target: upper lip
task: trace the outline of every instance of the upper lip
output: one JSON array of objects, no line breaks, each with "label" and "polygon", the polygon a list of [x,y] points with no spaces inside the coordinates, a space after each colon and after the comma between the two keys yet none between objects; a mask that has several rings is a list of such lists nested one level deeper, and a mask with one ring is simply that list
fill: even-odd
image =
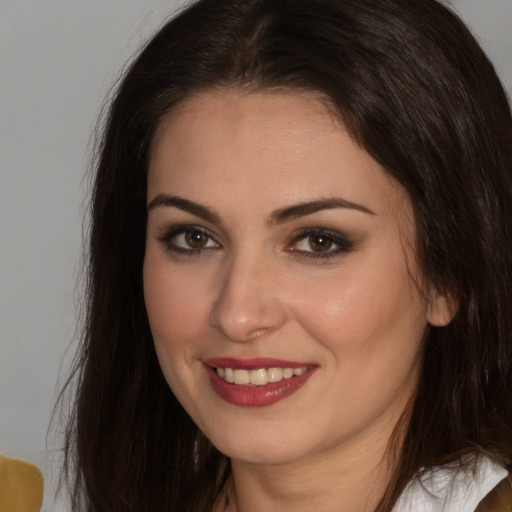
[{"label": "upper lip", "polygon": [[316,365],[306,362],[291,361],[273,358],[245,358],[223,357],[215,357],[203,361],[204,364],[213,368],[227,368],[251,370],[265,368],[298,368],[312,366],[316,366]]}]

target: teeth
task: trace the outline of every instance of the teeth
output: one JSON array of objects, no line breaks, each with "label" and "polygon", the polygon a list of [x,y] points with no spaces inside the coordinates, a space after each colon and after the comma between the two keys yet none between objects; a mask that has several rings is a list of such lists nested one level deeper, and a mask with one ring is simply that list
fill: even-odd
[{"label": "teeth", "polygon": [[268,376],[268,381],[271,382],[277,382],[283,379],[283,370],[280,368],[269,368],[267,372]]},{"label": "teeth", "polygon": [[283,371],[283,377],[284,379],[288,379],[292,377],[294,373],[294,370],[291,368],[284,368]]},{"label": "teeth", "polygon": [[233,369],[229,368],[224,369],[225,375],[224,379],[229,383],[234,383],[234,373]]},{"label": "teeth", "polygon": [[257,370],[251,370],[250,373],[250,383],[254,385],[263,385],[267,384],[268,380],[267,375],[267,371],[264,369],[259,369]]},{"label": "teeth", "polygon": [[244,385],[263,386],[270,382],[278,382],[284,379],[289,379],[295,376],[300,376],[307,372],[308,368],[306,367],[294,368],[285,368],[273,367],[267,369],[263,368],[254,370],[237,369],[227,368],[218,368],[216,369],[218,376],[227,382],[239,385]]},{"label": "teeth", "polygon": [[248,385],[250,382],[250,375],[249,371],[241,369],[235,369],[234,372],[234,383],[240,385]]}]

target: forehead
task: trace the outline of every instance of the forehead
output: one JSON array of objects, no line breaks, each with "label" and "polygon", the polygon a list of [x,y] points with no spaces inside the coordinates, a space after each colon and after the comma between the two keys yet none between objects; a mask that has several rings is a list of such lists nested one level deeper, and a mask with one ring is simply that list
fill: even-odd
[{"label": "forehead", "polygon": [[[218,88],[193,94],[174,106],[158,125],[152,145],[153,153],[160,140],[171,133],[175,137],[179,137],[179,132],[203,134],[210,129],[214,132],[221,124],[224,131],[231,128],[236,136],[232,140],[233,145],[237,143],[237,137],[243,134],[258,137],[258,128],[264,128],[259,134],[260,141],[263,135],[272,133],[271,138],[280,131],[279,144],[285,143],[287,131],[291,138],[294,131],[298,137],[308,131],[317,133],[323,131],[346,131],[329,100],[322,94],[314,92],[304,92],[292,90],[271,90],[264,92],[250,92],[234,88]],[[258,140],[254,139],[250,142],[254,144]]]},{"label": "forehead", "polygon": [[356,144],[341,122],[318,94],[297,92],[277,93],[250,93],[233,90],[216,90],[199,93],[182,102],[161,123],[153,142],[148,181],[148,194],[167,193],[189,196],[198,201],[225,192],[231,202],[246,205],[274,200],[276,208],[294,202],[329,196],[335,193],[355,202],[371,201],[378,210],[394,210],[407,197],[403,190],[366,151]]}]

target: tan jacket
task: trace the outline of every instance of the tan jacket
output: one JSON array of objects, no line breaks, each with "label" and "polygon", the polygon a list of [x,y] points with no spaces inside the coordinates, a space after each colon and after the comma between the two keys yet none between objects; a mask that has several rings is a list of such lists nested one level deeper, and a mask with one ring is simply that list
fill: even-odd
[{"label": "tan jacket", "polygon": [[0,512],[39,512],[41,508],[43,496],[43,478],[39,469],[34,465],[15,459],[8,458],[0,455]]},{"label": "tan jacket", "polygon": [[476,512],[512,512],[512,482],[510,478],[506,478],[501,482],[485,497],[477,508]]}]

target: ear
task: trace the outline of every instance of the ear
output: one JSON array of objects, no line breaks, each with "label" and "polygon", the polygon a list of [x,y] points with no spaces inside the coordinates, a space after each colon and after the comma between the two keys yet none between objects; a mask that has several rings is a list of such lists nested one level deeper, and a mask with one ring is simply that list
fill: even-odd
[{"label": "ear", "polygon": [[443,327],[449,324],[455,315],[458,309],[458,301],[452,297],[449,292],[440,292],[436,289],[432,288],[429,292],[429,302],[427,306],[427,321],[431,326],[438,327]]}]

